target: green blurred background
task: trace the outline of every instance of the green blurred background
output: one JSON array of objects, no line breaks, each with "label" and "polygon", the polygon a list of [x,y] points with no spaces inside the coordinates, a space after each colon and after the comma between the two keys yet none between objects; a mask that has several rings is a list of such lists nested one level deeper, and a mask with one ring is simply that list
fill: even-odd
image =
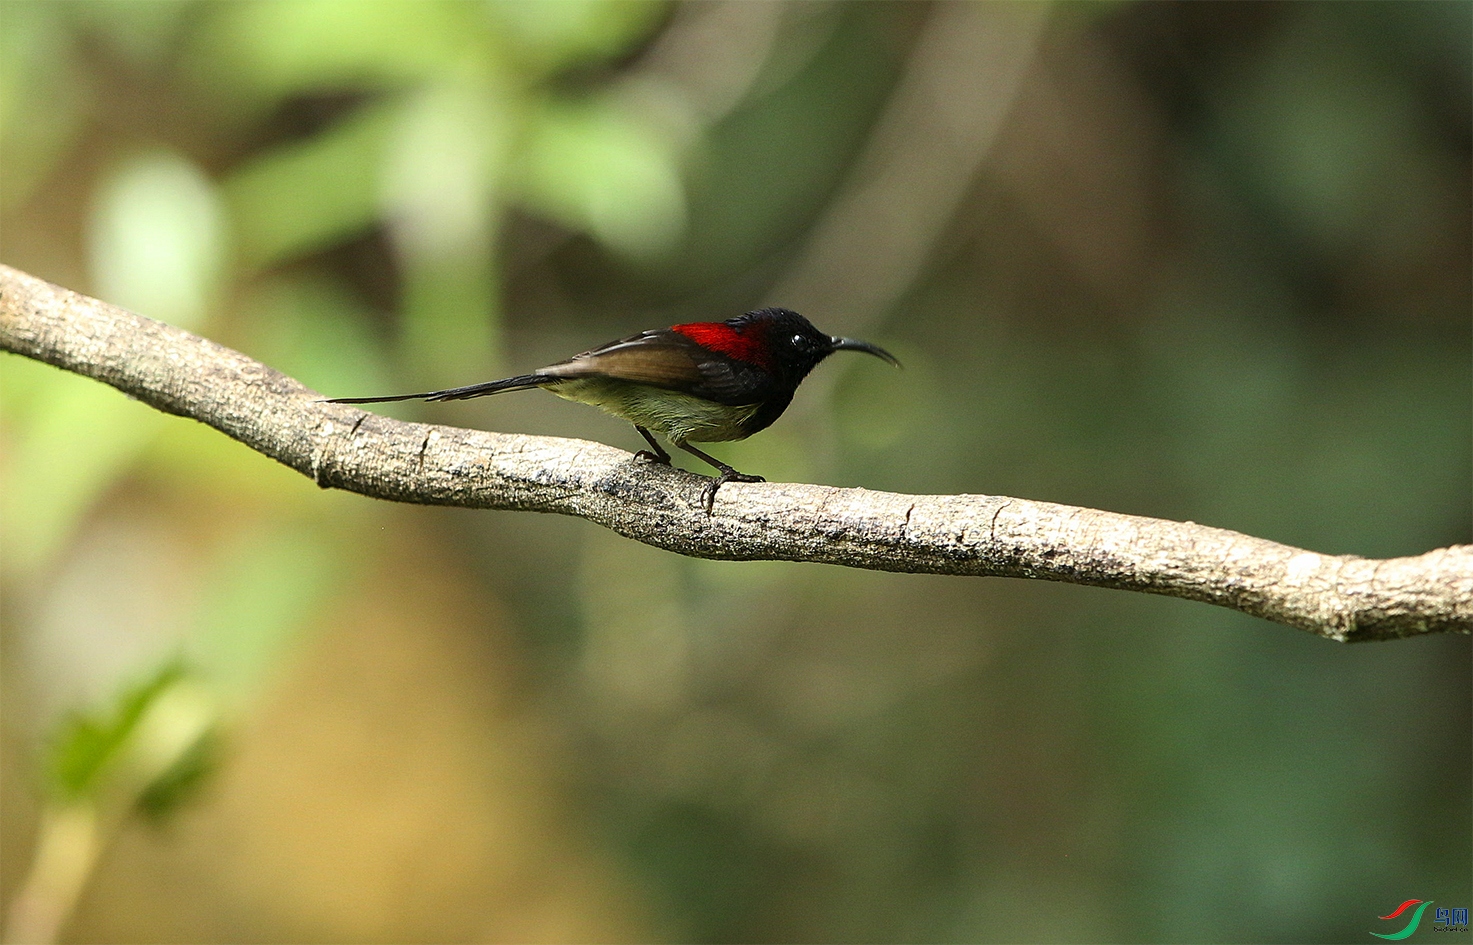
[{"label": "green blurred background", "polygon": [[[1470,4],[370,2],[10,2],[0,7],[0,260],[223,342],[336,396],[455,386],[526,370],[634,330],[782,304],[898,353],[903,373],[856,358],[826,363],[775,428],[718,455],[769,477],[919,493],[1005,494],[1213,524],[1325,552],[1393,557],[1472,540]],[[490,941],[1364,941],[1405,898],[1466,907],[1470,895],[1470,644],[1462,637],[1345,647],[1205,605],[1036,582],[879,574],[813,565],[687,561],[566,518],[393,506],[326,491],[196,423],[160,415],[95,382],[3,357],[0,897],[51,888],[62,940],[103,942]],[[631,429],[594,411],[533,393],[444,406],[396,405],[396,416],[642,446]],[[82,857],[37,858],[38,836]]]}]

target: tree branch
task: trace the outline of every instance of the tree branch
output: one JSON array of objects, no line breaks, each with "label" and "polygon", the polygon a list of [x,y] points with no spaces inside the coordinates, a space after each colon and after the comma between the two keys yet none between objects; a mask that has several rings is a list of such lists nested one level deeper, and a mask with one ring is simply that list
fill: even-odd
[{"label": "tree branch", "polygon": [[396,501],[475,508],[552,512],[585,518],[630,538],[680,554],[716,559],[809,561],[888,571],[1033,578],[1147,592],[1217,604],[1343,642],[1473,630],[1473,546],[1452,546],[1415,557],[1380,560],[1322,555],[1222,529],[1013,498],[979,495],[906,495],[803,484],[730,484],[721,489],[710,517],[699,504],[704,479],[687,472],[637,461],[627,452],[587,441],[488,432],[397,421],[350,406],[319,403],[319,393],[231,349],[0,265],[0,347],[104,382],[161,410],[196,419],[328,487]]}]

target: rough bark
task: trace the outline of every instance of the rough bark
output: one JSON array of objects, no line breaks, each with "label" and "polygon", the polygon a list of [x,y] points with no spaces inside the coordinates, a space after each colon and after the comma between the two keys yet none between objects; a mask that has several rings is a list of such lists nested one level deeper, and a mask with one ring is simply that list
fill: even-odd
[{"label": "rough bark", "polygon": [[613,447],[579,440],[496,433],[397,421],[351,406],[319,403],[320,394],[265,365],[207,340],[0,265],[0,348],[102,381],[163,411],[199,420],[328,487],[394,501],[479,508],[549,512],[583,517],[633,539],[684,555],[721,559],[760,559],[820,562],[877,570],[1041,579],[1161,594],[1225,606],[1343,642],[1473,630],[1473,546],[1452,546],[1412,557],[1379,560],[1320,554],[1217,528],[996,495],[907,495],[804,484],[729,484],[721,489],[711,516],[701,508],[702,476],[647,463]]}]

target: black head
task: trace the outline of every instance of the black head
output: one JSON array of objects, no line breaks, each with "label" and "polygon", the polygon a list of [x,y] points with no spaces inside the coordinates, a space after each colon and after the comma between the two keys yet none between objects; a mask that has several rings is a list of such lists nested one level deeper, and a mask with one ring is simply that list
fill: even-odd
[{"label": "black head", "polygon": [[838,350],[851,350],[869,353],[898,367],[899,363],[895,357],[880,347],[858,340],[827,335],[815,328],[806,318],[794,311],[782,308],[765,308],[731,320],[727,323],[745,334],[754,331],[759,333],[773,369],[787,376],[796,384],[827,356]]}]

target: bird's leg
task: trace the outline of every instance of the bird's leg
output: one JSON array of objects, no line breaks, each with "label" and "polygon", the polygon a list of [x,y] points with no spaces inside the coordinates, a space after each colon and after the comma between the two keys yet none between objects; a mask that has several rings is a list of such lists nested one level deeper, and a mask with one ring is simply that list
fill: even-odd
[{"label": "bird's leg", "polygon": [[653,450],[640,450],[635,454],[635,458],[649,461],[665,465],[671,465],[671,456],[659,444],[647,428],[635,425],[635,429],[643,436]]},{"label": "bird's leg", "polygon": [[719,470],[721,474],[705,487],[702,494],[702,501],[708,515],[712,513],[717,490],[726,482],[765,482],[764,477],[742,473],[687,443],[676,442],[675,445],[699,458]]}]

